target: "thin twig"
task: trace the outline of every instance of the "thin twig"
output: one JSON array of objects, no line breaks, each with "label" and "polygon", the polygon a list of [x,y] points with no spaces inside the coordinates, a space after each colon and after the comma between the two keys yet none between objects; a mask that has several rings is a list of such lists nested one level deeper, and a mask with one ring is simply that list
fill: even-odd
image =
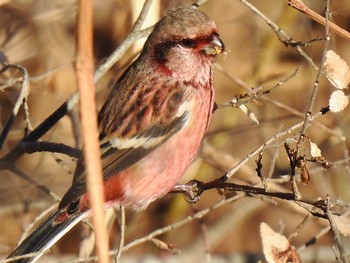
[{"label": "thin twig", "polygon": [[[198,221],[200,228],[200,232],[201,240],[202,240],[205,252],[205,261],[206,263],[210,263],[212,260],[212,258],[210,250],[210,242],[208,238],[208,228],[203,218],[199,218]],[[199,211],[194,208],[194,212],[198,212]]]},{"label": "thin twig", "polygon": [[[220,201],[212,206],[206,208],[198,212],[183,219],[165,227],[156,230],[141,238],[135,240],[129,243],[123,247],[123,253],[134,247],[143,243],[150,241],[154,238],[165,233],[172,231],[181,227],[195,220],[203,217],[209,213],[225,205],[234,202],[242,196],[237,195]],[[72,263],[89,262],[96,261],[97,257],[91,257],[87,258],[64,261],[61,263]],[[110,256],[115,256],[118,252],[117,250],[110,251]]]},{"label": "thin twig", "polygon": [[[273,151],[272,158],[270,158],[270,162],[267,174],[266,173],[265,182],[268,179],[272,178],[272,176],[276,167],[276,163],[278,156],[279,151],[279,147],[277,146],[275,146]],[[282,130],[282,124],[280,124],[280,128],[277,130],[280,131]]]},{"label": "thin twig", "polygon": [[30,133],[26,136],[7,154],[0,160],[0,169],[3,169],[1,163],[2,162],[14,163],[18,159],[25,153],[21,149],[23,143],[32,142],[39,140],[45,133],[49,130],[63,117],[74,107],[79,100],[79,93],[76,91],[53,113],[48,117],[36,128]]},{"label": "thin twig", "polygon": [[44,219],[54,211],[57,209],[57,205],[55,204],[46,209],[37,216],[35,218],[22,234],[18,242],[19,245],[30,233],[34,228],[35,224],[36,226],[38,222],[42,222],[43,220]]},{"label": "thin twig", "polygon": [[315,21],[324,26],[328,23],[329,23],[329,28],[334,32],[340,36],[348,40],[350,40],[350,32],[349,32],[332,22],[331,21],[327,22],[327,18],[325,18],[315,12],[305,5],[302,1],[303,0],[288,0],[288,5],[300,11],[305,14],[311,18]]},{"label": "thin twig", "polygon": [[343,242],[341,238],[339,230],[334,219],[331,211],[330,210],[330,202],[329,197],[328,195],[326,199],[327,207],[327,218],[330,224],[330,227],[337,245],[338,249],[339,249],[340,257],[343,263],[348,263],[348,260],[345,254],[345,250]]},{"label": "thin twig", "polygon": [[[305,117],[305,114],[300,111],[299,111],[294,108],[279,101],[271,98],[271,97],[266,95],[258,95],[258,98],[268,102],[274,105],[279,108],[283,109],[292,114],[299,117]],[[217,69],[224,74],[231,80],[236,84],[246,90],[250,90],[249,86],[237,77],[228,72],[221,67],[220,65],[216,64],[215,67]],[[316,121],[312,124],[320,128],[328,133],[337,137],[342,141],[344,141],[345,137],[339,134],[339,132],[340,131],[329,128],[324,124],[317,121]],[[284,83],[292,77],[296,76],[299,72],[300,68],[298,67],[296,71],[295,71],[284,79],[281,80],[271,88],[267,90],[270,90]],[[228,102],[221,105],[217,105],[217,108],[228,107],[230,107],[238,105],[237,103],[233,105],[232,102]],[[264,90],[264,94],[267,92],[265,91]],[[243,103],[247,103],[246,101]]]},{"label": "thin twig", "polygon": [[[13,108],[11,115],[8,120],[4,127],[4,128],[0,136],[0,149],[1,149],[6,138],[12,126],[17,115],[21,105],[25,102],[26,97],[28,96],[29,90],[29,76],[27,71],[26,68],[20,65],[12,64],[6,64],[3,70],[1,71],[11,68],[17,69],[21,71],[23,76],[21,87],[21,90],[19,94],[16,102]],[[27,119],[29,120],[28,116],[26,115]],[[27,107],[26,103],[25,106]]]},{"label": "thin twig", "polygon": [[[268,140],[263,144],[258,147],[250,153],[237,164],[232,168],[228,170],[225,176],[228,180],[231,177],[244,165],[253,157],[259,153],[264,147],[268,146],[278,140],[284,136],[294,132],[294,131],[298,129],[302,126],[304,122],[300,122],[285,130],[274,135]],[[321,113],[316,113],[315,115],[311,116],[311,120],[313,120],[321,116]]]},{"label": "thin twig", "polygon": [[131,31],[140,31],[149,11],[153,0],[145,0],[144,4],[138,17],[134,25],[134,26]]},{"label": "thin twig", "polygon": [[290,241],[297,236],[299,231],[306,226],[306,224],[310,221],[311,217],[312,219],[311,214],[307,214],[307,216],[303,219],[301,223],[298,224],[298,225],[292,232],[288,237],[289,242]]},{"label": "thin twig", "polygon": [[18,260],[23,259],[33,258],[46,253],[50,252],[50,250],[46,250],[42,251],[36,252],[25,254],[26,255],[15,256],[7,259],[1,260],[1,263],[15,262],[16,263]]},{"label": "thin twig", "polygon": [[[299,252],[316,243],[318,239],[319,239],[325,235],[330,232],[331,229],[330,226],[325,226],[327,227],[322,228],[316,235],[304,244],[297,249],[298,253]],[[348,210],[341,216],[346,216],[350,214],[350,210]]]},{"label": "thin twig", "polygon": [[[245,0],[239,0],[256,14],[260,17],[266,22],[268,26],[270,26],[278,37],[278,39],[284,43],[285,45],[289,45],[294,44],[291,46],[294,46],[295,40],[294,42],[292,41],[290,36],[285,32],[266,16],[262,13],[254,6],[252,4]],[[318,68],[310,56],[307,55],[302,48],[298,45],[296,45],[296,48],[300,55],[306,59],[312,66],[313,68],[317,70]]]},{"label": "thin twig", "polygon": [[18,176],[29,183],[30,184],[37,188],[44,193],[52,197],[54,201],[58,202],[62,199],[61,198],[45,186],[41,184],[36,181],[31,177],[27,175],[22,171],[17,168],[16,166],[12,165],[8,165],[6,169]]},{"label": "thin twig", "polygon": [[209,207],[202,210],[179,221],[165,227],[156,230],[146,236],[143,237],[139,239],[135,240],[124,246],[123,251],[126,251],[140,244],[150,240],[155,237],[171,231],[175,229],[179,228],[184,225],[197,219],[203,218],[206,215],[212,211],[217,209],[221,207],[226,204],[233,202],[241,197],[235,196],[230,198],[222,200],[212,206]]},{"label": "thin twig", "polygon": [[257,87],[253,89],[248,90],[248,92],[243,95],[236,97],[230,101],[219,105],[217,105],[216,109],[220,109],[228,107],[239,107],[242,105],[266,96],[266,94],[270,94],[274,89],[283,85],[298,75],[300,72],[301,67],[299,66],[298,68],[289,75],[283,79],[278,82],[270,88],[262,91],[262,87]]},{"label": "thin twig", "polygon": [[324,47],[322,56],[319,69],[318,70],[314,84],[311,96],[310,97],[309,102],[307,107],[303,126],[300,132],[300,134],[296,147],[297,154],[299,152],[301,144],[303,140],[304,135],[308,127],[310,122],[310,118],[316,98],[318,91],[319,84],[321,75],[322,75],[323,66],[324,64],[327,51],[330,38],[329,31],[329,23],[328,25],[329,17],[329,0],[327,0],[326,10],[325,12],[326,16],[325,31],[325,37],[326,41],[324,43]]},{"label": "thin twig", "polygon": [[118,248],[117,253],[115,257],[115,262],[118,263],[120,262],[123,249],[125,238],[125,210],[124,206],[119,206],[119,216],[120,234]]}]

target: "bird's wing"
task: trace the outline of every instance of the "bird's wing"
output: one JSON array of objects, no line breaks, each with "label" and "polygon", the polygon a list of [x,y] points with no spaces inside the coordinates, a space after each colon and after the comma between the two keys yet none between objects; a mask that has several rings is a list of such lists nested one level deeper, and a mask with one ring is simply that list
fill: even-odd
[{"label": "bird's wing", "polygon": [[[152,151],[161,145],[171,137],[187,125],[190,113],[190,109],[192,105],[183,88],[177,82],[164,88],[161,84],[153,83],[153,89],[146,94],[145,88],[133,89],[132,94],[127,92],[119,94],[120,98],[118,99],[117,95],[112,93],[99,114],[101,159],[102,161],[103,181],[133,165]],[[86,182],[84,168],[84,161],[82,156],[78,162],[72,185],[60,203],[60,208],[66,207],[70,203],[78,198],[86,192]]]},{"label": "bird's wing", "polygon": [[103,176],[105,180],[125,169],[126,169],[138,161],[166,141],[173,135],[183,128],[186,124],[190,112],[185,111],[179,116],[173,118],[164,124],[160,123],[156,123],[146,131],[137,135],[138,136],[127,139],[114,138],[105,143],[100,149],[104,152],[101,156],[103,169]]}]

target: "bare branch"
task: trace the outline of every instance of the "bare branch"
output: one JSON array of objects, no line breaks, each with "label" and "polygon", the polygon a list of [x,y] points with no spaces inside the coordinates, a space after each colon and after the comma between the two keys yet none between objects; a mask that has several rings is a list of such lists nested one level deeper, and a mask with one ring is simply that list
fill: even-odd
[{"label": "bare branch", "polygon": [[330,224],[331,231],[332,231],[336,242],[339,250],[341,259],[343,263],[347,263],[348,261],[347,256],[346,258],[345,252],[344,245],[340,236],[340,233],[336,224],[333,218],[333,216],[330,210],[330,199],[328,195],[326,200],[327,204],[327,209],[326,214],[327,212],[327,218]]},{"label": "bare branch", "polygon": [[305,14],[311,18],[315,21],[324,26],[328,23],[329,23],[329,28],[337,34],[342,37],[348,40],[350,40],[350,32],[349,32],[332,22],[331,21],[327,22],[327,18],[325,18],[321,16],[312,10],[303,3],[302,0],[288,0],[288,5],[289,5],[294,8]]}]

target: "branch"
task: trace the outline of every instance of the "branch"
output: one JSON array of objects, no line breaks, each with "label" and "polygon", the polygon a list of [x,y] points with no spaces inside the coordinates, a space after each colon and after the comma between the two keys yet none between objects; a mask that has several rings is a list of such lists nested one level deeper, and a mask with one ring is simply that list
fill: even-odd
[{"label": "branch", "polygon": [[97,253],[99,258],[99,262],[108,263],[111,261],[108,253],[109,249],[108,235],[105,222],[103,177],[102,174],[102,163],[101,165],[98,137],[98,131],[94,84],[93,77],[93,51],[92,44],[93,38],[92,34],[93,30],[93,6],[92,1],[81,0],[78,2],[77,33],[77,42],[76,65],[77,83],[81,96],[81,103],[80,103],[83,140],[85,145],[84,150],[84,154],[86,177],[87,191],[89,202],[91,208],[96,237],[96,241]]},{"label": "branch", "polygon": [[[141,238],[135,240],[129,243],[123,247],[123,252],[127,251],[132,248],[145,242],[150,241],[154,238],[165,233],[169,232],[197,219],[203,218],[204,216],[217,209],[225,205],[233,202],[239,199],[241,196],[238,195],[222,200],[217,203],[198,212],[194,214],[172,224],[162,228],[156,230]],[[96,261],[97,257],[89,257],[87,258],[83,258],[72,260],[63,261],[62,263],[72,263],[89,262]],[[111,256],[115,256],[118,254],[118,250],[109,251]]]},{"label": "branch", "polygon": [[37,152],[44,152],[61,153],[71,157],[79,158],[81,153],[81,151],[80,150],[69,146],[62,143],[57,143],[41,141],[39,142],[25,142],[21,144],[20,145],[20,149],[23,153],[27,153],[29,154]]},{"label": "branch", "polygon": [[326,205],[326,201],[319,199],[315,200],[307,199],[297,199],[294,193],[278,192],[268,191],[264,188],[250,186],[226,182],[222,177],[212,181],[204,183],[200,181],[196,180],[191,180],[189,183],[175,186],[172,191],[172,193],[185,193],[187,197],[191,198],[194,197],[193,200],[188,200],[190,201],[197,202],[202,194],[206,191],[212,189],[221,189],[227,191],[234,192],[236,191],[243,192],[247,195],[260,195],[278,198],[284,200],[297,202],[295,203],[300,204],[304,204],[313,206],[319,209],[324,213],[313,212],[312,215],[322,218],[328,218],[325,214],[327,208]]},{"label": "branch", "polygon": [[334,236],[334,238],[338,247],[340,254],[341,261],[344,263],[348,263],[348,260],[345,254],[345,252],[344,245],[340,236],[340,232],[337,226],[332,214],[330,210],[330,204],[329,197],[328,195],[326,200],[327,204],[327,208],[326,212],[327,218],[329,222],[331,230]]},{"label": "branch", "polygon": [[301,47],[301,46],[296,44],[299,42],[292,41],[292,38],[285,32],[272,21],[262,13],[254,6],[247,1],[245,0],[239,0],[257,15],[263,19],[267,24],[267,25],[271,27],[277,36],[280,41],[287,45],[295,46],[300,55],[306,59],[312,66],[315,69],[319,69],[313,61],[312,58],[307,55]]},{"label": "branch", "polygon": [[11,172],[18,176],[29,183],[30,184],[34,186],[44,193],[52,197],[55,201],[59,202],[61,199],[61,198],[45,186],[41,184],[36,181],[31,177],[26,174],[15,166],[14,165],[8,164],[6,168]]},{"label": "branch", "polygon": [[328,20],[329,22],[329,6],[330,0],[327,0],[325,15],[326,14],[325,32],[325,36],[326,40],[324,44],[324,47],[322,56],[319,69],[318,70],[317,74],[313,87],[312,93],[307,107],[303,126],[300,132],[300,133],[296,148],[297,154],[299,150],[305,133],[307,128],[309,126],[311,113],[315,102],[321,75],[322,75],[323,68],[330,38],[329,31]]},{"label": "branch", "polygon": [[121,259],[122,252],[125,240],[125,210],[124,206],[119,206],[119,220],[120,230],[120,234],[117,253],[115,257],[115,263],[119,263]]},{"label": "branch", "polygon": [[[1,149],[6,138],[14,122],[19,110],[23,102],[25,108],[26,110],[27,109],[26,100],[27,95],[28,97],[29,81],[29,77],[26,68],[20,65],[10,64],[5,64],[5,66],[1,69],[1,73],[5,71],[10,68],[13,68],[21,71],[23,75],[21,87],[21,90],[18,97],[11,114],[0,136],[0,149]],[[27,123],[29,123],[28,112],[29,111],[25,110],[26,117]],[[30,123],[28,126],[30,127]]]},{"label": "branch", "polygon": [[337,34],[342,37],[348,40],[350,40],[350,32],[349,32],[330,21],[327,22],[327,18],[325,18],[315,12],[308,7],[300,0],[288,0],[288,5],[292,7],[305,14],[315,21],[324,26],[328,23],[329,23],[329,28]]}]

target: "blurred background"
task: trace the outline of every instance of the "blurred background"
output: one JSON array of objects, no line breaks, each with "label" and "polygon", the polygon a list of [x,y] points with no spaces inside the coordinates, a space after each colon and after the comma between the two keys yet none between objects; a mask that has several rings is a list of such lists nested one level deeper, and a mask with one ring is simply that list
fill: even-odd
[{"label": "blurred background", "polygon": [[[259,121],[259,126],[238,108],[226,107],[215,112],[201,152],[182,182],[187,182],[194,178],[203,181],[209,181],[219,177],[274,135],[302,121],[310,99],[317,72],[298,52],[296,48],[284,45],[269,26],[239,0],[210,0],[199,8],[209,14],[216,22],[221,36],[228,50],[227,55],[218,57],[215,75],[216,91],[216,102],[221,105],[248,91],[237,82],[237,78],[249,88],[261,86],[265,90],[270,88],[302,66],[300,73],[295,77],[256,102],[246,105]],[[210,256],[214,262],[255,262],[263,258],[262,245],[259,230],[260,223],[264,222],[287,237],[295,232],[290,244],[298,248],[317,235],[329,223],[325,220],[311,217],[298,231],[293,232],[310,213],[290,202],[259,196],[240,196],[237,200],[212,211],[200,220],[195,220],[175,230],[162,235],[158,239],[175,246],[182,253],[174,255],[171,251],[161,250],[151,242],[145,242],[124,253],[122,262],[209,262]],[[0,60],[22,65],[29,71],[30,87],[28,98],[29,116],[33,128],[38,125],[76,90],[76,81],[74,73],[76,1],[68,0],[2,0],[0,4]],[[349,109],[336,113],[329,113],[317,119],[307,131],[307,135],[321,150],[326,159],[337,164],[326,171],[318,164],[308,164],[311,180],[307,185],[299,184],[302,196],[313,199],[330,197],[332,202],[338,203],[344,213],[350,198],[349,186],[350,180],[349,162],[347,158],[349,143]],[[0,255],[5,256],[15,247],[21,235],[29,225],[42,211],[56,203],[52,198],[8,171],[0,171]],[[126,225],[126,244],[159,228],[175,222],[215,204],[224,198],[235,194],[212,190],[204,193],[197,204],[188,204],[182,194],[170,194],[150,205],[146,211],[136,212],[127,210]],[[131,29],[144,1],[105,0],[94,2],[94,50],[96,66],[104,62]],[[59,154],[47,153],[36,153],[23,156],[16,165],[28,175],[47,187],[59,196],[63,195],[70,185],[76,159]],[[266,1],[252,0],[252,4],[296,41],[307,42],[318,37],[324,37],[325,28],[303,14],[288,6],[287,1],[273,0]],[[277,181],[290,173],[289,162],[283,146],[285,140],[293,146],[293,139],[298,139],[299,129],[274,142],[265,149],[262,161],[262,173],[278,191],[290,191],[290,183]],[[81,147],[78,126],[79,110],[75,109],[44,136],[43,140]],[[22,76],[18,70],[10,70],[0,76],[0,127],[4,126],[10,115],[19,92],[20,83],[5,85]],[[143,45],[141,41],[134,44],[103,78],[96,84],[98,104],[100,108],[113,84],[129,63],[136,57]],[[54,247],[50,256],[41,262],[56,262],[65,258],[75,258],[79,249],[82,226],[77,226]],[[315,244],[299,252],[303,262],[331,262],[336,260],[331,247],[334,243],[334,237],[328,233],[320,238]],[[350,6],[347,1],[336,0],[331,2],[331,21],[350,32]],[[3,157],[24,135],[25,125],[22,107],[0,152]],[[255,172],[257,155],[232,177],[231,181],[247,185],[262,186]],[[145,27],[152,25],[157,21],[164,10],[180,5],[190,5],[194,1],[164,0],[154,0]],[[328,105],[330,94],[336,89],[322,76],[312,114]],[[350,64],[350,42],[332,33],[329,47]],[[303,48],[316,65],[320,64],[324,48],[324,41],[317,41]],[[324,15],[326,1],[303,0],[305,4],[318,13]],[[119,236],[118,223],[114,222],[111,228],[110,240],[112,248],[116,248]],[[306,140],[301,150],[306,156],[310,156],[308,145]],[[350,251],[348,238],[343,238],[346,249]]]}]

